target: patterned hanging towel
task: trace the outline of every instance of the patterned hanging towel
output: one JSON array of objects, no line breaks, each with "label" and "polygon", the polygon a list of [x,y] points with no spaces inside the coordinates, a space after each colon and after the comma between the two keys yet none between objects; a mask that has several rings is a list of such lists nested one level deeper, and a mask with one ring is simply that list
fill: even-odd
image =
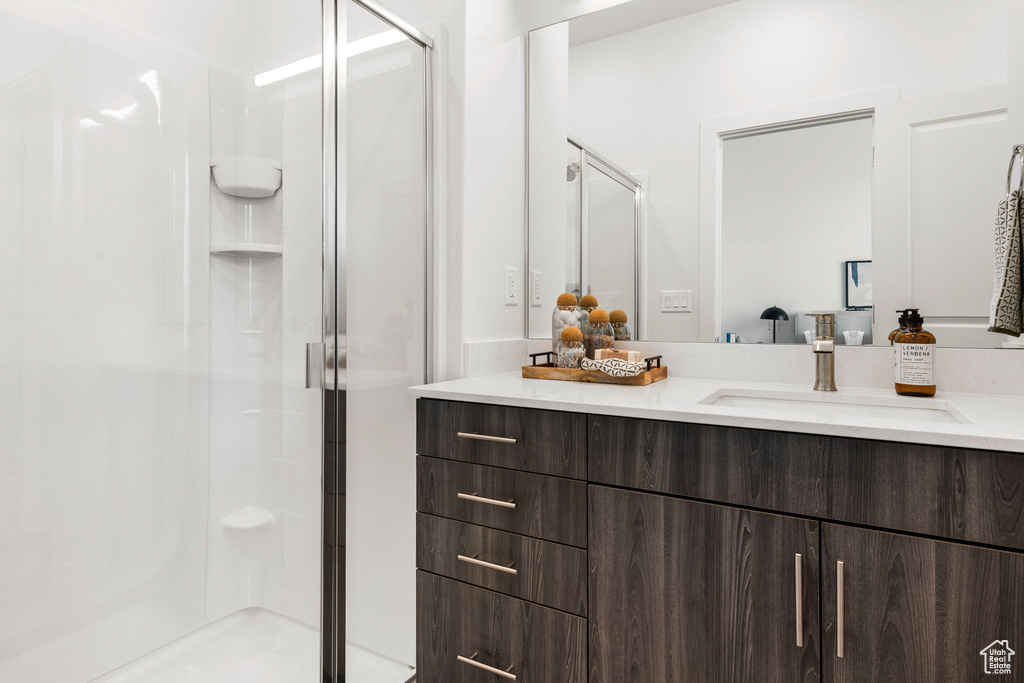
[{"label": "patterned hanging towel", "polygon": [[993,298],[990,309],[990,332],[1019,337],[1024,329],[1024,288],[1021,283],[1024,276],[1022,257],[1024,234],[1024,191],[1018,189],[1009,193],[999,206],[995,227],[995,273]]}]

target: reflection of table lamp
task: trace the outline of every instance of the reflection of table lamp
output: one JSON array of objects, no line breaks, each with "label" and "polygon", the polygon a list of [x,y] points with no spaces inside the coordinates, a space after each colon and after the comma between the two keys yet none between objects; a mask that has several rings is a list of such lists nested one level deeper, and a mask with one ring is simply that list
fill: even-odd
[{"label": "reflection of table lamp", "polygon": [[789,317],[786,311],[776,306],[772,306],[761,313],[760,318],[761,320],[772,320],[773,344],[776,344],[777,321],[783,320],[788,321]]}]

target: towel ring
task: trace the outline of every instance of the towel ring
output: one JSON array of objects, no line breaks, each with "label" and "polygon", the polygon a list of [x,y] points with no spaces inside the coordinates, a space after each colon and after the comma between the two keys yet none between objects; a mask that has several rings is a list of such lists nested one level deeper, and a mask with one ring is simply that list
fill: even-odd
[{"label": "towel ring", "polygon": [[1006,185],[1006,195],[1009,196],[1011,189],[1012,176],[1015,162],[1019,156],[1021,159],[1021,165],[1020,182],[1018,188],[1019,192],[1024,193],[1024,145],[1014,145],[1008,169]]}]

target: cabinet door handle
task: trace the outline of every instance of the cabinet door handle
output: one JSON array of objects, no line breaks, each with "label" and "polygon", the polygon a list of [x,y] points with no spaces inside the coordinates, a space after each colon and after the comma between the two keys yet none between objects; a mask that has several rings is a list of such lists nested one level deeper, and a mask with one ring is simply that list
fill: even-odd
[{"label": "cabinet door handle", "polygon": [[803,593],[802,558],[802,554],[798,553],[795,556],[795,598],[796,642],[797,647],[804,648],[804,634],[803,603],[802,605]]},{"label": "cabinet door handle", "polygon": [[457,432],[457,438],[476,440],[508,444],[514,444],[518,442],[513,438],[502,437],[487,435],[462,432]]},{"label": "cabinet door handle", "polygon": [[457,655],[457,661],[466,664],[470,665],[493,674],[513,681],[517,680],[517,676],[509,671],[501,670],[474,660],[478,653],[474,653],[471,657],[465,657],[461,655]]},{"label": "cabinet door handle", "polygon": [[474,557],[465,556],[460,554],[456,558],[460,561],[506,573],[514,575],[517,575],[517,570],[511,566],[504,566],[480,560]]},{"label": "cabinet door handle", "polygon": [[508,508],[515,509],[516,507],[514,500],[504,501],[483,497],[476,494],[468,494],[459,492],[456,496],[460,499]]},{"label": "cabinet door handle", "polygon": [[837,561],[836,573],[837,587],[836,599],[837,639],[836,650],[838,658],[844,658],[845,654],[845,608],[844,604],[845,600],[845,573],[843,561]]}]

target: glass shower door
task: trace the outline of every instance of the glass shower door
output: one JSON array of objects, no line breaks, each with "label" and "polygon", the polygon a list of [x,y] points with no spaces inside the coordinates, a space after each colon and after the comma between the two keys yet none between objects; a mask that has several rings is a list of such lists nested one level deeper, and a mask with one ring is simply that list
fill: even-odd
[{"label": "glass shower door", "polygon": [[339,280],[344,308],[346,422],[347,524],[345,528],[347,680],[357,682],[404,683],[412,676],[415,658],[415,403],[406,388],[426,382],[429,356],[427,329],[430,291],[428,274],[431,206],[430,97],[431,40],[377,4],[360,1],[347,1],[347,43],[344,66],[344,114],[345,210],[339,255],[344,264]]},{"label": "glass shower door", "polygon": [[320,627],[322,391],[306,388],[305,344],[323,337],[322,90],[320,67],[279,70],[321,53],[321,3],[314,0],[231,3],[184,0],[129,3],[0,0],[0,412],[0,682],[249,681],[264,683],[319,680]]}]

